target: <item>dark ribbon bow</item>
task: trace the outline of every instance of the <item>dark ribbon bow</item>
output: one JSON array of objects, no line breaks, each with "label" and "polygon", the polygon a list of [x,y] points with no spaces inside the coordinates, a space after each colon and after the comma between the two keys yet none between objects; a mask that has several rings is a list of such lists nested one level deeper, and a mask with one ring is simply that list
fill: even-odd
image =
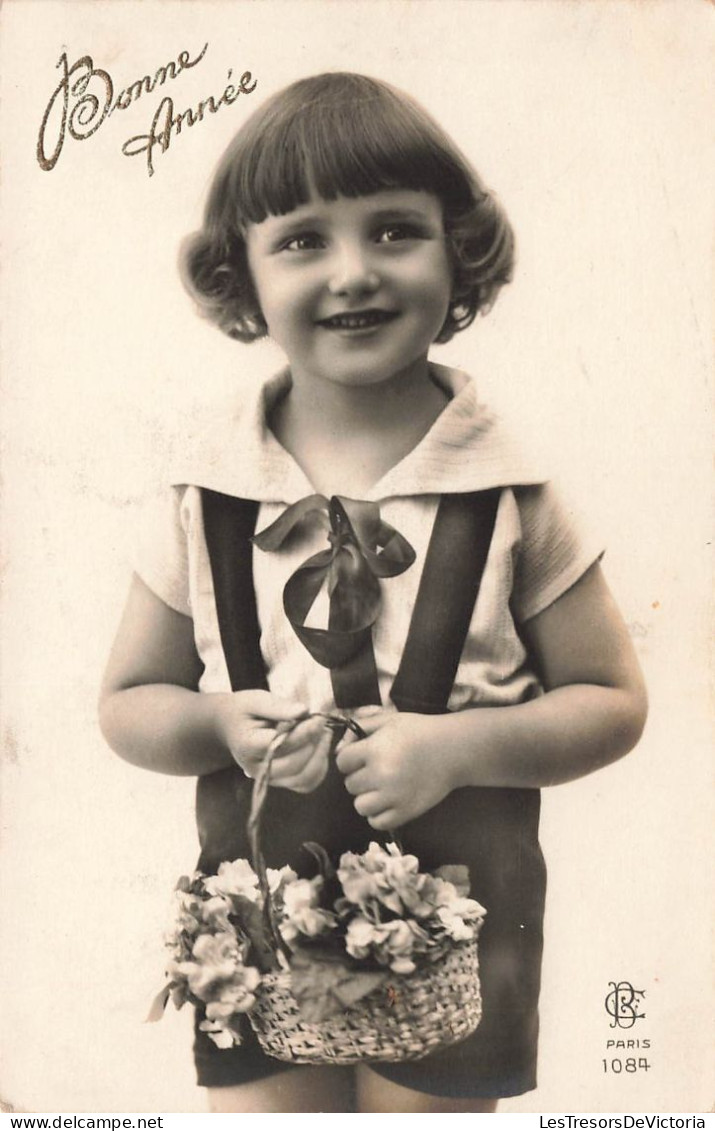
[{"label": "dark ribbon bow", "polygon": [[[405,538],[381,518],[377,504],[334,496],[329,500],[318,493],[289,506],[270,526],[253,537],[252,542],[263,551],[277,551],[300,523],[316,517],[326,527],[329,547],[308,558],[287,580],[283,593],[284,610],[296,634],[313,658],[323,666],[332,669],[341,667],[371,642],[371,631],[380,611],[381,599],[379,579],[396,576],[404,572],[415,561],[415,552]],[[306,627],[304,622],[324,582],[329,596],[328,629]]]}]

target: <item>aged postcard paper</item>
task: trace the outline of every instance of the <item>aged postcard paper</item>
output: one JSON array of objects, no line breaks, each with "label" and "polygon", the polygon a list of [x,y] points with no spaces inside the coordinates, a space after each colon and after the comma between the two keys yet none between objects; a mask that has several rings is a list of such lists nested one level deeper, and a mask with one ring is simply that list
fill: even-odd
[{"label": "aged postcard paper", "polygon": [[110,754],[97,728],[98,683],[129,580],[137,519],[197,418],[279,367],[282,358],[268,343],[241,347],[199,319],[178,278],[177,246],[197,225],[212,170],[230,138],[259,101],[300,76],[351,69],[384,79],[414,95],[446,128],[503,202],[518,235],[518,269],[492,313],[433,356],[474,374],[483,396],[552,461],[589,525],[607,548],[603,565],[630,628],[648,682],[651,714],[639,749],[606,771],[543,793],[542,839],[549,870],[537,1091],[501,1104],[506,1112],[704,1112],[712,1105],[712,780],[709,765],[711,481],[712,343],[710,279],[714,12],[708,3],[356,0],[276,2],[8,0],[0,11],[2,192],[2,726],[3,1038],[0,1095],[6,1111],[201,1112],[206,1099],[194,1083],[188,1010],[147,1026],[143,1019],[162,978],[162,934],[174,879],[194,863],[193,782],[141,772]]}]

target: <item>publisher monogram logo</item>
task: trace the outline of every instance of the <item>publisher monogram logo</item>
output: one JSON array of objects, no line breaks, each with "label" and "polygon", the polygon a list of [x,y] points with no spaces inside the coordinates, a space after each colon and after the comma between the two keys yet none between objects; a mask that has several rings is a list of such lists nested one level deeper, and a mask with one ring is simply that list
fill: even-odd
[{"label": "publisher monogram logo", "polygon": [[636,1021],[645,1017],[645,1013],[638,1013],[639,1002],[644,996],[645,991],[636,991],[629,981],[609,982],[611,988],[604,1001],[606,1010],[613,1019],[611,1023],[611,1028],[617,1027],[629,1029],[633,1027]]}]

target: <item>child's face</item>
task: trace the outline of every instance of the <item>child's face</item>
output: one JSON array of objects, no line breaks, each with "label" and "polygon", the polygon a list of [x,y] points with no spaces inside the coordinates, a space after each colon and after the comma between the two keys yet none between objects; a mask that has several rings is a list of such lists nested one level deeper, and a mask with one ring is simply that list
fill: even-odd
[{"label": "child's face", "polygon": [[269,333],[287,354],[294,382],[316,380],[351,386],[377,385],[426,363],[427,351],[445,321],[452,290],[452,273],[444,231],[441,202],[427,192],[397,189],[355,198],[339,197],[331,202],[317,196],[284,216],[272,216],[247,228],[246,239],[249,267]]}]

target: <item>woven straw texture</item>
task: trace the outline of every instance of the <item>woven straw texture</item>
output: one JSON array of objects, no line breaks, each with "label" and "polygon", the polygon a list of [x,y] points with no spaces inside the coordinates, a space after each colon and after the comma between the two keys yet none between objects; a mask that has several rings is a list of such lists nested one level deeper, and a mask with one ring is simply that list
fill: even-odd
[{"label": "woven straw texture", "polygon": [[321,1063],[350,1064],[362,1061],[401,1061],[418,1059],[439,1048],[463,1040],[477,1028],[482,1012],[478,968],[477,946],[475,941],[452,948],[442,960],[405,976],[395,975],[388,983],[369,994],[353,1008],[316,1024],[303,1021],[292,993],[289,973],[264,975],[255,1007],[248,1016],[264,1052],[275,1058],[296,1063]]}]

